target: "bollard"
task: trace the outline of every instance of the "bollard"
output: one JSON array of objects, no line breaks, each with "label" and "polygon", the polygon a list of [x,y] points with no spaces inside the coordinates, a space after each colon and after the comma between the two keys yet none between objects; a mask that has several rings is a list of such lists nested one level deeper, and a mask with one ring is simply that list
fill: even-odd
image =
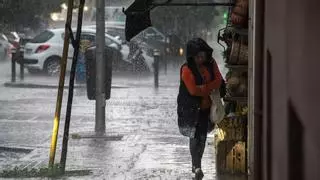
[{"label": "bollard", "polygon": [[167,69],[168,63],[167,65],[168,61],[167,63],[167,58],[169,55],[168,51],[169,47],[168,42],[170,42],[170,41],[167,37],[167,41],[165,42],[167,42],[164,49],[163,48],[163,53],[162,53],[160,58],[161,60],[162,68],[163,66],[165,75],[167,75]]},{"label": "bollard", "polygon": [[161,56],[161,60],[164,61],[165,65],[165,75],[167,75],[167,68],[168,66],[167,57]]},{"label": "bollard", "polygon": [[20,49],[19,53],[19,57],[20,67],[20,80],[24,80],[24,64],[23,53]]},{"label": "bollard", "polygon": [[154,64],[153,62],[154,68],[154,84],[157,89],[159,86],[159,65],[160,55],[160,51],[156,49],[154,51]]},{"label": "bollard", "polygon": [[16,49],[12,49],[12,53],[11,68],[11,82],[16,82]]},{"label": "bollard", "polygon": [[20,68],[20,80],[24,80],[24,66],[23,59],[21,59]]}]

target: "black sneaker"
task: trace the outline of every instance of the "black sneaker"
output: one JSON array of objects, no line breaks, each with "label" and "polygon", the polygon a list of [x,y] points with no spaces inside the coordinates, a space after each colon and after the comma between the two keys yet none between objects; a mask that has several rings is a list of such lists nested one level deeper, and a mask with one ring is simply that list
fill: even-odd
[{"label": "black sneaker", "polygon": [[196,168],[198,169],[195,169],[195,180],[203,180],[201,179],[205,176],[204,175],[201,169],[200,168]]}]

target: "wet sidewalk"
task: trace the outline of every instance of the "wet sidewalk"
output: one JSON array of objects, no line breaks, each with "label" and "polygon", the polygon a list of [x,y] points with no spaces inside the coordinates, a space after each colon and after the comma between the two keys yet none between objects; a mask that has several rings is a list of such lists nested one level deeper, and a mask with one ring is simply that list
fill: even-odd
[{"label": "wet sidewalk", "polygon": [[[191,179],[191,169],[188,145],[188,139],[179,134],[176,119],[176,100],[177,88],[163,88],[157,89],[139,87],[141,88],[117,89],[112,90],[112,99],[107,102],[106,115],[107,123],[106,134],[123,136],[121,140],[112,141],[108,139],[94,138],[74,139],[70,138],[67,165],[67,170],[92,170],[93,174],[88,177],[75,178],[78,179]],[[18,166],[32,168],[47,166],[48,162],[50,137],[52,125],[54,105],[55,96],[47,96],[51,93],[55,94],[53,90],[48,91],[40,90],[35,94],[25,92],[24,97],[20,97],[14,100],[7,100],[7,106],[0,109],[0,126],[5,128],[1,130],[1,146],[17,147],[33,150],[17,159],[8,160],[0,168]],[[71,134],[80,135],[92,132],[94,128],[94,101],[88,101],[85,96],[80,90],[76,90],[71,127]],[[208,144],[204,157],[203,165],[206,179],[215,179],[214,156],[213,146]],[[61,146],[64,115],[62,115],[59,137],[59,142],[56,159],[58,163]],[[213,138],[209,138],[208,143],[212,143]],[[31,106],[28,98],[33,100]],[[11,132],[6,131],[7,127]]]},{"label": "wet sidewalk", "polygon": [[[120,136],[120,139],[98,138],[70,138],[91,134],[94,129],[95,121],[94,117],[95,111],[95,102],[87,100],[85,88],[79,88],[75,89],[72,113],[67,165],[67,170],[89,170],[93,172],[90,176],[74,177],[65,177],[61,179],[133,180],[151,180],[155,179],[176,180],[192,179],[191,166],[191,159],[188,146],[188,138],[181,136],[178,131],[176,112],[176,100],[178,89],[179,78],[175,72],[170,72],[166,77],[163,73],[160,78],[160,89],[153,89],[153,76],[143,76],[137,77],[119,76],[115,77],[113,82],[119,85],[128,86],[128,88],[112,88],[111,99],[106,102],[106,136]],[[0,170],[17,166],[24,168],[39,168],[48,166],[50,141],[57,90],[53,89],[31,89],[11,88],[0,86],[0,128]],[[215,154],[212,135],[208,140],[203,160],[204,180],[217,180],[215,166]],[[60,161],[61,146],[65,115],[67,91],[64,91],[64,99],[62,111],[56,162]],[[218,180],[231,180],[235,178],[224,178]],[[40,82],[40,78],[32,80]]]}]

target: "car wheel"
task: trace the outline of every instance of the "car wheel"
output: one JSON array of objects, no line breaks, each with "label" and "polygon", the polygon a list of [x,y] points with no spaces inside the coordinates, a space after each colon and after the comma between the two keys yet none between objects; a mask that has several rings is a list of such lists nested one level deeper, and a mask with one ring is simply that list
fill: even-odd
[{"label": "car wheel", "polygon": [[60,61],[61,59],[57,57],[53,57],[55,58],[50,58],[45,62],[44,71],[47,74],[45,75],[52,76],[57,76],[60,72]]}]

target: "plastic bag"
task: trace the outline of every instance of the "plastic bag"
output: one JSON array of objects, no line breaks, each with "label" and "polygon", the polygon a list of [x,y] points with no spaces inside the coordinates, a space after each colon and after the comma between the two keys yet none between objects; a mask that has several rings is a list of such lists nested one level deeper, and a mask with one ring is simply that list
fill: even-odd
[{"label": "plastic bag", "polygon": [[223,119],[225,115],[224,105],[223,104],[221,99],[219,90],[214,90],[210,95],[210,97],[212,101],[212,103],[210,111],[210,118],[211,122],[216,124],[220,123]]}]

